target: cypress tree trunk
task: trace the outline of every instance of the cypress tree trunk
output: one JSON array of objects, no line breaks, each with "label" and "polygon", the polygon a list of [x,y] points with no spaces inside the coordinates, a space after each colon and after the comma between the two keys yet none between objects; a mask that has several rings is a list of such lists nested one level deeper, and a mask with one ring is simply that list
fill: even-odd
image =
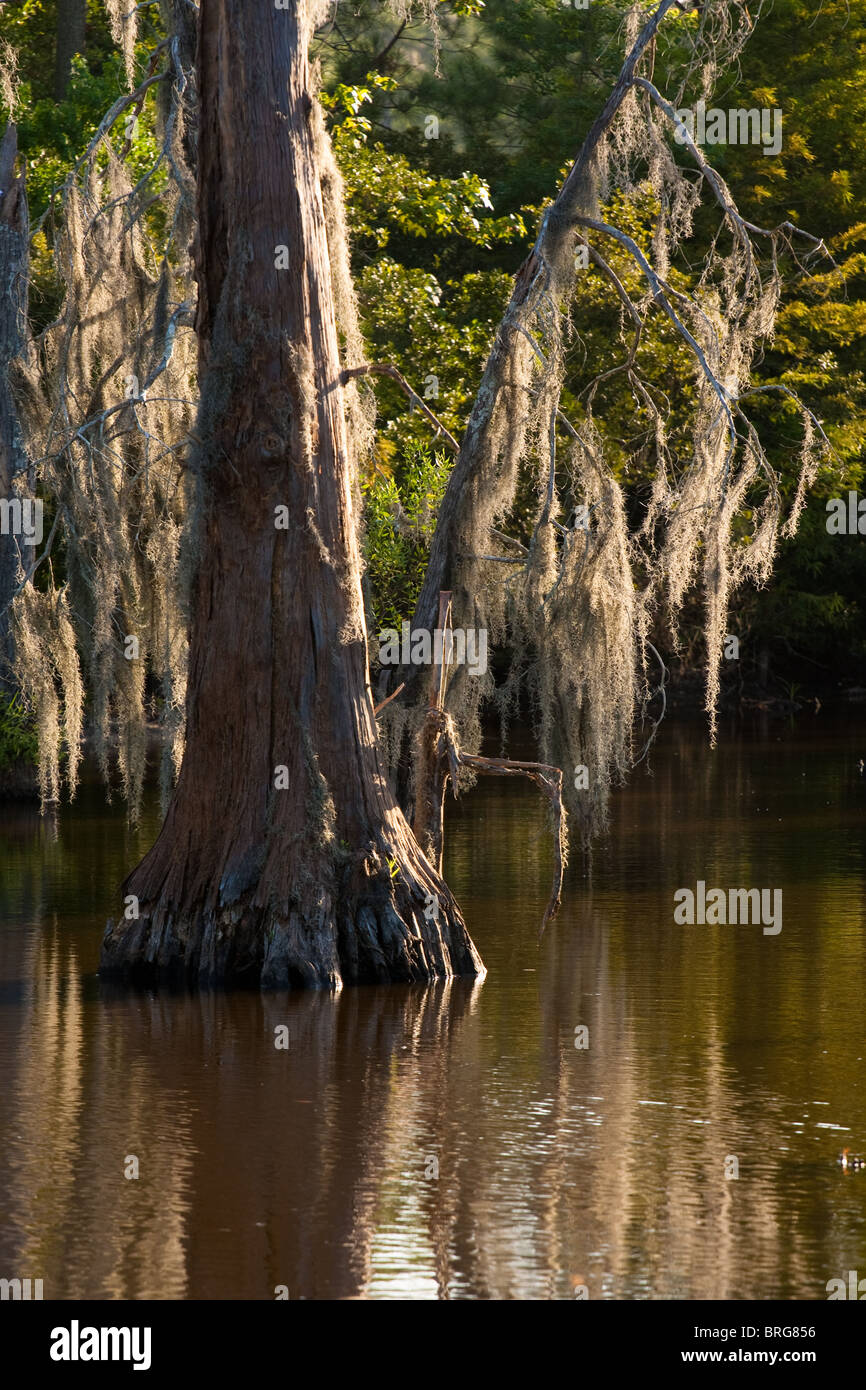
[{"label": "cypress tree trunk", "polygon": [[[15,173],[17,146],[16,127],[10,122],[0,144],[0,499],[11,500],[15,494],[13,479],[28,471],[29,462],[23,448],[8,378],[9,364],[21,351],[24,345],[27,307],[27,281],[29,265],[29,229],[24,177]],[[21,538],[10,531],[6,534],[0,533],[0,689],[14,689],[11,671],[12,645],[10,627],[10,605],[16,586],[19,563],[28,564],[34,557],[34,548],[22,544]]]},{"label": "cypress tree trunk", "polygon": [[75,55],[84,51],[86,36],[86,22],[87,0],[57,0],[57,15],[54,92],[55,100],[59,102],[65,98],[69,81],[72,60]]},{"label": "cypress tree trunk", "polygon": [[108,928],[103,946],[102,971],[136,977],[338,987],[342,981],[423,980],[484,971],[452,896],[418,846],[388,787],[379,759],[370,688],[353,500],[351,449],[346,426],[307,49],[310,21],[304,0],[283,9],[247,0],[203,0],[199,16],[197,64],[199,98],[197,279],[201,406],[197,429],[198,545],[192,598],[186,752],[176,790],[158,841],[124,886],[128,915]]}]

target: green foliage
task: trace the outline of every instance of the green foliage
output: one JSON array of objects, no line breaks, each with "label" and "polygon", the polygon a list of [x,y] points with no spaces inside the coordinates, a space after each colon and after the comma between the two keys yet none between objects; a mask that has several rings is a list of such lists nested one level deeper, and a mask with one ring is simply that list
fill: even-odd
[{"label": "green foliage", "polygon": [[[500,271],[478,272],[442,284],[431,272],[409,267],[383,256],[358,274],[356,284],[363,325],[373,360],[394,362],[450,432],[461,433],[472,403],[492,336],[510,293],[510,278]],[[432,427],[417,412],[411,413],[405,394],[389,381],[377,381],[381,435],[403,447],[430,441]]]},{"label": "green foliage", "polygon": [[[740,203],[756,221],[768,226],[789,220],[824,238],[837,264],[809,277],[791,264],[773,346],[762,368],[761,384],[784,385],[796,390],[821,419],[836,454],[817,478],[796,538],[783,544],[772,583],[764,594],[744,594],[742,616],[757,643],[765,644],[781,662],[798,656],[810,678],[833,672],[861,680],[866,653],[863,594],[866,589],[866,557],[857,537],[831,536],[826,531],[826,500],[863,487],[866,465],[866,170],[861,154],[866,107],[866,0],[824,0],[818,7],[803,0],[778,0],[761,14],[755,37],[743,54],[735,104],[779,107],[783,113],[783,146],[779,158],[766,158],[753,146],[718,147],[713,154]],[[769,395],[756,415],[773,458],[782,464],[796,454],[799,442],[790,411],[778,395]]]},{"label": "green foliage", "polygon": [[488,184],[476,174],[463,172],[453,177],[433,176],[401,154],[390,151],[381,143],[368,143],[373,121],[359,113],[363,105],[372,101],[375,90],[393,93],[398,84],[393,78],[378,72],[367,75],[366,85],[338,83],[332,92],[322,94],[322,105],[333,113],[332,134],[336,157],[345,181],[350,228],[354,236],[370,240],[379,251],[387,245],[391,232],[388,225],[413,238],[460,237],[486,249],[494,242],[508,242],[526,234],[522,218],[514,213],[499,219],[478,216],[493,210]]},{"label": "green foliage", "polygon": [[0,692],[0,770],[22,761],[34,766],[37,764],[38,744],[35,720],[31,712],[26,709],[18,695],[9,696]]},{"label": "green foliage", "polygon": [[[33,222],[48,208],[53,191],[62,184],[71,166],[79,158],[105,114],[119,96],[128,90],[123,60],[112,41],[104,5],[97,0],[88,0],[85,53],[73,57],[71,75],[63,102],[54,99],[54,69],[57,17],[56,6],[43,0],[24,0],[17,4],[5,4],[0,12],[0,41],[14,50],[17,73],[16,101],[12,110],[0,103],[0,119],[4,123],[11,115],[18,127],[18,148],[27,165],[27,192]],[[158,9],[154,6],[136,50],[142,67],[162,33],[158,30]],[[142,162],[147,158],[147,150],[139,148]]]},{"label": "green foliage", "polygon": [[411,619],[426,571],[430,542],[450,470],[447,458],[421,446],[409,450],[401,465],[401,483],[380,462],[364,484],[366,529],[364,550],[367,580],[372,592],[372,631],[377,632],[384,628],[400,628],[402,621]]},{"label": "green foliage", "polygon": [[[438,54],[420,7],[404,22],[384,0],[360,0],[319,32],[326,108],[346,189],[355,281],[370,360],[394,362],[454,436],[463,433],[489,345],[539,218],[607,94],[621,58],[625,0],[593,0],[586,11],[551,0],[463,0],[437,6]],[[757,15],[756,34],[735,68],[720,78],[718,104],[779,106],[784,116],[783,153],[774,159],[747,145],[708,150],[746,216],[769,227],[788,219],[825,239],[837,263],[807,277],[793,263],[772,349],[761,366],[760,384],[793,387],[821,418],[839,459],[820,474],[797,538],[782,545],[776,577],[765,594],[743,595],[742,621],[760,641],[822,649],[821,660],[861,661],[865,570],[856,539],[827,536],[825,500],[864,485],[866,418],[866,164],[861,157],[866,108],[866,0],[776,0]],[[14,0],[0,8],[0,45],[9,44],[17,58],[16,118],[33,220],[39,220],[110,106],[129,86],[101,0],[88,0],[86,51],[74,59],[64,101],[53,97],[57,8],[50,0]],[[380,469],[397,459],[394,475],[375,472],[366,484],[368,580],[379,625],[393,625],[411,614],[448,465],[431,454],[432,429],[392,381],[376,377]],[[576,280],[576,334],[570,346],[562,408],[577,425],[583,417],[587,379],[622,362],[629,332],[603,278],[590,266]],[[639,519],[654,467],[649,421],[621,373],[602,385],[593,406],[634,520]],[[673,446],[694,386],[684,347],[662,315],[652,319],[639,349],[642,372],[673,403]],[[779,395],[749,403],[775,465],[791,479],[801,443],[792,412]],[[51,260],[51,216],[33,241],[31,313],[37,331],[52,317],[60,300]],[[694,14],[667,23],[655,56],[655,82],[668,91],[697,24]],[[154,159],[156,88],[151,88],[123,157],[140,178]],[[655,216],[651,195],[641,190],[607,210],[646,250]],[[142,7],[135,68],[143,77],[162,32],[158,5]],[[674,264],[669,279],[681,288],[691,286],[714,226],[701,217],[687,263]],[[641,278],[619,248],[607,242],[603,254],[632,293],[642,293]],[[389,509],[399,506],[408,520],[400,532]],[[522,489],[529,505],[535,483],[528,479]]]},{"label": "green foliage", "polygon": [[[85,53],[73,56],[65,98],[59,102],[53,97],[57,17],[56,6],[43,0],[21,0],[0,7],[0,48],[14,56],[9,72],[15,70],[13,106],[0,101],[0,129],[10,117],[16,121],[19,153],[24,162],[30,218],[35,229],[31,250],[31,314],[34,331],[39,332],[58,313],[62,292],[52,259],[53,220],[49,217],[58,192],[112,105],[128,90],[124,61],[112,40],[104,5],[98,0],[88,0]],[[152,167],[157,153],[155,126],[156,87],[151,88],[141,110],[127,109],[115,126],[115,147],[122,152],[134,182]],[[143,11],[142,34],[136,46],[137,70],[143,75],[155,45],[162,37],[158,6]]]},{"label": "green foliage", "polygon": [[[439,67],[420,56],[423,31],[411,22],[399,35],[385,5],[367,0],[326,53],[325,69],[369,88],[363,141],[355,148],[336,140],[349,191],[357,279],[365,330],[376,358],[392,360],[422,393],[429,373],[437,376],[441,397],[430,404],[454,435],[463,431],[486,350],[529,239],[467,235],[467,199],[437,236],[434,195],[420,215],[413,210],[413,191],[401,195],[400,180],[410,168],[430,179],[457,180],[471,168],[488,191],[497,224],[518,216],[529,234],[596,116],[620,61],[624,0],[596,0],[583,12],[551,0],[490,0],[473,18],[444,17]],[[860,156],[866,108],[866,0],[776,0],[755,14],[756,32],[735,68],[719,76],[717,104],[782,108],[784,136],[781,157],[767,158],[754,146],[715,146],[707,153],[724,176],[745,216],[768,227],[788,220],[825,239],[837,263],[807,277],[793,261],[784,267],[788,281],[775,339],[755,383],[797,391],[822,420],[838,457],[819,474],[797,537],[781,546],[777,574],[766,592],[742,595],[742,618],[753,637],[781,652],[804,643],[845,664],[863,660],[861,595],[866,574],[856,540],[827,536],[825,501],[864,482],[866,426],[866,166]],[[578,274],[575,322],[562,405],[576,425],[582,419],[586,381],[625,359],[629,333],[600,273],[592,267]],[[606,381],[594,400],[595,419],[627,495],[632,521],[639,521],[654,469],[653,438],[648,417],[621,374]],[[676,432],[693,390],[693,374],[684,346],[661,315],[651,319],[640,348],[641,372],[672,400],[674,450],[688,463],[687,441]],[[789,495],[803,438],[794,414],[780,394],[769,394],[748,404]],[[402,447],[427,429],[390,382],[377,383],[381,433]],[[697,23],[694,14],[667,23],[656,53],[655,82],[670,92]],[[607,210],[647,251],[653,223],[652,198],[641,190]],[[691,286],[718,220],[700,216],[688,260],[675,263],[668,278],[681,289]],[[618,247],[608,241],[598,247],[632,293],[643,293],[640,276]],[[438,117],[438,139],[424,139],[428,116]],[[374,86],[371,71],[391,80]]]},{"label": "green foliage", "polygon": [[442,178],[416,169],[405,156],[389,153],[380,142],[370,146],[358,135],[354,124],[348,136],[345,122],[335,132],[335,152],[345,174],[351,229],[357,237],[370,239],[380,251],[388,244],[391,234],[389,223],[405,235],[417,238],[458,236],[486,249],[494,242],[508,242],[526,234],[522,218],[514,213],[501,218],[482,218],[477,214],[493,210],[487,183],[477,175],[464,172],[454,178]]}]

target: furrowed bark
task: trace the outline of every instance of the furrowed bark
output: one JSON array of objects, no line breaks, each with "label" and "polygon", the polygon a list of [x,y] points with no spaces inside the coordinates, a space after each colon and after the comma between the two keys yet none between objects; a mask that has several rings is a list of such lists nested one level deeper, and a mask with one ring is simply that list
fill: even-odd
[{"label": "furrowed bark", "polygon": [[[29,228],[24,176],[15,172],[17,149],[16,127],[10,122],[0,145],[0,499],[10,500],[16,495],[24,497],[20,479],[29,471],[29,461],[24,450],[8,377],[9,365],[22,351],[25,343],[29,257]],[[10,606],[16,588],[19,562],[32,563],[36,548],[25,547],[9,528],[9,534],[0,534],[0,689],[15,689],[11,674],[12,647]]]},{"label": "furrowed bark", "polygon": [[[145,978],[337,987],[344,981],[425,980],[484,971],[452,896],[414,839],[380,767],[370,687],[346,426],[307,53],[309,19],[304,2],[283,10],[242,0],[203,0],[199,17],[197,68],[199,99],[197,269],[201,405],[196,434],[200,516],[197,569],[192,596],[186,754],[159,840],[122,889],[139,915],[108,926],[103,948],[103,972]],[[288,508],[288,530],[274,526],[278,507]],[[280,245],[288,249],[288,269],[276,269]]]},{"label": "furrowed bark", "polygon": [[57,7],[54,96],[57,102],[63,101],[66,95],[70,77],[73,56],[85,50],[87,0],[58,0]]}]

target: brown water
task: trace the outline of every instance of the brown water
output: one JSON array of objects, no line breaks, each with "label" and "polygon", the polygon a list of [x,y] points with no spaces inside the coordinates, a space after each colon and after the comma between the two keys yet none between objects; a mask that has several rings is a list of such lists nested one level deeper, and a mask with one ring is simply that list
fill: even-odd
[{"label": "brown water", "polygon": [[[116,886],[156,833],[153,805],[136,835],[90,784],[53,825],[27,809],[0,807],[0,1277],[43,1278],[45,1298],[272,1298],[279,1284],[294,1298],[570,1298],[581,1284],[592,1298],[825,1298],[828,1279],[866,1272],[866,1173],[843,1174],[834,1160],[843,1144],[866,1153],[866,916],[864,838],[866,723],[833,724],[823,715],[750,735],[726,730],[711,754],[702,727],[668,723],[652,767],[615,798],[610,838],[597,850],[591,878],[572,864],[563,911],[538,947],[536,936],[551,876],[544,810],[532,786],[489,779],[449,816],[446,870],[489,971],[486,981],[428,988],[347,989],[340,995],[126,995],[99,983],[95,973],[104,920],[116,910]],[[673,893],[701,879],[710,887],[783,888],[783,931],[771,937],[759,926],[676,926]],[[288,1025],[289,1050],[274,1049],[275,1028]],[[139,1159],[138,1180],[123,1176],[130,1155]],[[728,1155],[738,1159],[739,1179],[724,1177]],[[588,1026],[588,1049],[574,1047],[578,1026]]]}]

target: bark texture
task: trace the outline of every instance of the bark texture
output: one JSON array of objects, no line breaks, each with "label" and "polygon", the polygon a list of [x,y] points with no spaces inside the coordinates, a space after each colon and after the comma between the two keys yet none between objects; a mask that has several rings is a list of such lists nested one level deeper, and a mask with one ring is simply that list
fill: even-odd
[{"label": "bark texture", "polygon": [[380,764],[370,688],[352,488],[351,442],[347,436],[327,239],[318,169],[318,131],[307,56],[309,18],[303,2],[284,10],[243,0],[203,0],[199,16],[197,67],[199,97],[197,278],[201,405],[197,428],[198,548],[192,596],[186,750],[178,784],[158,841],[122,889],[138,900],[138,917],[108,924],[102,955],[103,973],[267,985],[339,987],[341,981],[425,980],[484,971],[452,896],[418,846],[389,788]]},{"label": "bark texture", "polygon": [[[14,125],[10,123],[0,143],[0,498],[11,499],[15,494],[24,495],[19,483],[17,490],[12,482],[28,472],[28,460],[22,444],[15,408],[8,381],[9,364],[23,349],[26,333],[28,266],[28,216],[23,174],[16,174],[17,137]],[[16,586],[20,560],[33,562],[32,547],[20,547],[20,537],[0,532],[0,688],[12,689],[10,662],[12,655],[10,624],[10,605]]]},{"label": "bark texture", "polygon": [[87,0],[57,0],[57,16],[54,93],[56,101],[60,102],[65,98],[71,72],[72,57],[85,50]]}]

